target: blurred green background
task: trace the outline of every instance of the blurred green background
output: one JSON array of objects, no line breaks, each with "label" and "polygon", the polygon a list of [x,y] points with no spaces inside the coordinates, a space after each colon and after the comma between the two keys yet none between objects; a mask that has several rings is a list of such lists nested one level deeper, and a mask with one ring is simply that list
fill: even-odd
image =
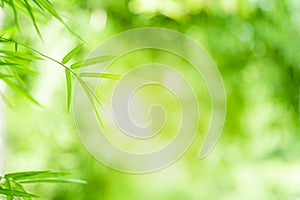
[{"label": "blurred green background", "polygon": [[[112,170],[95,160],[84,147],[79,138],[71,114],[67,112],[64,69],[50,62],[36,61],[30,65],[39,72],[37,76],[27,77],[25,81],[31,93],[44,107],[38,107],[19,94],[6,89],[5,94],[11,104],[0,110],[5,120],[0,122],[6,124],[5,137],[5,155],[0,157],[5,172],[48,169],[55,171],[71,171],[74,177],[87,180],[88,185],[34,185],[30,187],[34,192],[41,195],[43,199],[56,200],[75,199],[102,200],[136,199],[179,200],[185,199],[198,200],[233,200],[248,199],[267,200],[295,200],[300,199],[300,132],[299,128],[300,42],[300,1],[296,0],[132,0],[88,0],[84,1],[74,0],[54,0],[53,4],[63,18],[72,29],[87,42],[85,50],[81,52],[78,59],[83,58],[102,41],[119,32],[137,27],[163,27],[179,31],[191,37],[205,48],[217,65],[223,78],[227,94],[227,113],[225,125],[220,140],[210,155],[203,160],[198,160],[198,151],[203,139],[210,115],[209,111],[203,112],[200,131],[189,150],[174,164],[158,172],[139,175],[128,174]],[[58,60],[62,59],[66,53],[79,42],[64,26],[50,16],[37,13],[39,27],[44,41],[40,40],[29,17],[19,16],[21,31],[16,28],[11,7],[0,9],[2,26],[1,30],[8,36],[23,42]],[[203,107],[209,107],[208,102]]]}]

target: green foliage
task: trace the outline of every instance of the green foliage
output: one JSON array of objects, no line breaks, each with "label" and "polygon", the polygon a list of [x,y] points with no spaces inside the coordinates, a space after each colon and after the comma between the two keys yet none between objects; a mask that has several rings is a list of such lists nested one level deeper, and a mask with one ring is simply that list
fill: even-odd
[{"label": "green foliage", "polygon": [[75,56],[81,49],[83,45],[84,44],[80,44],[77,46],[66,55],[62,60],[62,64],[65,64]]},{"label": "green foliage", "polygon": [[111,60],[114,58],[115,58],[115,56],[107,55],[109,56],[104,56],[92,58],[77,62],[73,64],[72,64],[70,68],[73,69],[77,69],[79,68],[88,66],[103,62]]},{"label": "green foliage", "polygon": [[30,18],[38,35],[42,40],[42,35],[38,27],[36,15],[36,13],[45,15],[46,10],[51,16],[52,16],[58,20],[59,22],[65,26],[67,30],[68,30],[75,36],[81,40],[82,40],[67,24],[61,17],[56,10],[53,5],[49,0],[1,0],[0,4],[3,9],[6,5],[11,7],[13,11],[14,15],[14,20],[15,24],[20,30],[20,26],[18,16],[19,18],[19,12],[22,12],[28,15]]},{"label": "green foliage", "polygon": [[[209,200],[222,199],[299,199],[299,142],[299,113],[300,57],[298,52],[300,40],[299,12],[300,6],[299,1],[286,0],[282,1],[263,0],[251,1],[242,0],[230,1],[204,1],[182,0],[151,1],[151,5],[142,0],[102,1],[91,0],[83,1],[76,0],[68,1],[62,0],[51,3],[47,0],[0,0],[5,12],[3,24],[5,29],[1,31],[0,48],[0,81],[6,83],[10,91],[0,95],[8,102],[17,101],[14,109],[8,109],[8,149],[7,168],[29,168],[33,167],[56,168],[68,171],[75,171],[90,183],[84,191],[77,188],[55,188],[49,192],[44,191],[37,186],[29,190],[42,195],[48,195],[48,199],[107,199],[112,200],[127,199],[205,199]],[[118,173],[99,164],[82,148],[82,143],[77,140],[74,126],[65,111],[65,100],[67,95],[67,106],[70,110],[74,81],[78,81],[90,100],[96,111],[96,115],[102,124],[101,117],[96,108],[102,102],[94,95],[95,90],[84,78],[101,78],[111,80],[119,80],[120,74],[80,73],[80,68],[115,59],[114,55],[84,60],[84,52],[109,36],[130,29],[150,26],[170,28],[186,34],[200,43],[209,53],[219,68],[225,83],[228,100],[228,109],[225,127],[220,141],[213,152],[206,160],[200,161],[195,158],[202,139],[196,139],[187,154],[174,165],[155,174],[136,176]],[[51,103],[48,108],[43,107],[42,111],[34,106],[28,106],[21,96],[25,97],[36,104],[39,103],[31,96],[33,86],[38,87],[45,75],[41,74],[45,62],[59,65],[63,70],[68,95],[64,93],[65,86],[58,83],[48,97]],[[30,182],[59,182],[55,177],[43,177],[27,180],[8,181],[2,176],[0,193],[5,194],[8,199],[17,196],[29,199],[33,197],[19,195],[32,195],[23,185]],[[201,95],[201,121],[207,122],[211,115],[206,110],[209,105]],[[58,25],[49,24],[44,16],[50,16],[64,26],[67,32],[71,30],[75,37],[67,37]],[[24,34],[28,32],[27,26],[29,19],[34,32],[29,37]],[[76,43],[79,32],[86,41],[83,46],[81,41]],[[202,123],[199,128],[200,138],[207,127]],[[44,39],[45,43],[35,39],[38,34]],[[34,161],[32,165],[28,165],[28,158]],[[42,23],[50,26],[42,29]],[[10,31],[19,28],[21,32]],[[204,93],[205,89],[198,92]],[[132,63],[120,63],[126,65]]]},{"label": "green foliage", "polygon": [[[72,73],[84,88],[88,88],[87,83],[80,78],[83,77],[95,77],[115,80],[120,78],[120,75],[114,74],[107,74],[105,73],[101,74],[83,73],[79,74],[72,70],[82,67],[104,62],[105,62],[114,58],[114,56],[105,56],[89,59],[83,61],[79,61],[70,65],[70,67],[64,65],[73,58],[79,52],[83,45],[80,44],[64,56],[62,63],[28,46],[6,38],[0,37],[0,42],[11,44],[11,43],[15,45],[15,47],[20,46],[26,49],[31,51],[31,53],[23,53],[19,51],[18,52],[16,47],[14,51],[0,50],[0,67],[2,66],[2,71],[9,71],[13,74],[0,73],[0,77],[11,89],[20,94],[22,94],[30,100],[38,105],[41,105],[28,93],[30,92],[26,89],[26,85],[22,79],[19,74],[28,75],[35,75],[37,74],[34,69],[30,68],[29,63],[36,60],[41,60],[46,59],[50,61],[54,62],[65,68],[65,72],[67,89],[67,105],[69,111],[70,107],[72,95]],[[10,78],[15,79],[14,81],[11,81]],[[2,58],[3,61],[1,61],[1,56]]]},{"label": "green foliage", "polygon": [[69,173],[56,172],[44,171],[32,171],[30,172],[22,172],[12,173],[4,175],[4,177],[0,177],[0,196],[2,195],[6,196],[6,200],[11,200],[15,197],[19,197],[22,199],[26,200],[30,200],[34,198],[38,198],[39,196],[30,193],[25,189],[24,184],[35,183],[69,183],[86,184],[86,182],[81,180],[65,178],[63,177],[69,175]]}]

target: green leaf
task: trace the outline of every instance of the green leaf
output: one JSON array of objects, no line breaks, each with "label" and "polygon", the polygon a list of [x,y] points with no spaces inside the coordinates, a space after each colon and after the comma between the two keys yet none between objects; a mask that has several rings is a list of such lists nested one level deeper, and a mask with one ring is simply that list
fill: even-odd
[{"label": "green leaf", "polygon": [[87,77],[100,78],[109,79],[116,80],[120,80],[122,76],[117,74],[103,73],[79,73],[79,76],[82,77]]},{"label": "green leaf", "polygon": [[75,179],[63,178],[36,178],[38,179],[22,180],[18,181],[23,184],[36,183],[72,183],[83,184],[87,184],[87,182],[82,180]]},{"label": "green leaf", "polygon": [[9,0],[8,2],[11,7],[12,7],[14,15],[14,20],[15,24],[19,29],[18,15],[17,10],[14,3],[14,0]]},{"label": "green leaf", "polygon": [[19,74],[34,76],[37,75],[37,72],[27,67],[21,66],[19,64],[15,63],[1,63],[1,60],[0,62],[0,68],[3,67],[7,67],[12,69],[12,71],[14,71],[18,73]]},{"label": "green leaf", "polygon": [[68,29],[68,31],[78,38],[83,41],[83,39],[72,30],[64,21],[59,15],[54,8],[51,2],[47,0],[37,0],[40,5],[46,10],[61,23]]},{"label": "green leaf", "polygon": [[31,171],[27,172],[20,172],[7,174],[6,173],[5,178],[9,179],[18,180],[26,180],[40,178],[46,178],[61,177],[69,175],[69,173],[62,172],[58,172],[42,171]]},{"label": "green leaf", "polygon": [[95,64],[105,62],[113,59],[114,57],[115,59],[115,56],[109,55],[105,56],[102,56],[89,59],[77,62],[77,63],[72,64],[70,68],[72,69],[76,69],[86,66],[94,65]]},{"label": "green leaf", "polygon": [[[11,184],[9,180],[5,179],[3,184],[4,188],[2,189],[6,189],[11,190],[12,188],[11,189]],[[12,196],[8,196],[7,195],[6,200],[13,200],[13,197]]]},{"label": "green leaf", "polygon": [[12,77],[14,76],[8,74],[4,74],[0,73],[0,79]]},{"label": "green leaf", "polygon": [[64,64],[68,62],[70,60],[79,52],[83,45],[84,44],[80,44],[73,49],[62,59],[62,63]]},{"label": "green leaf", "polygon": [[44,59],[40,57],[35,55],[22,53],[13,51],[6,50],[0,49],[0,53],[7,55],[7,56],[11,56],[11,57],[20,59],[25,60],[30,60],[28,61],[35,60],[44,60]]},{"label": "green leaf", "polygon": [[104,124],[102,119],[101,118],[97,108],[95,104],[95,101],[93,100],[97,100],[96,101],[101,107],[101,104],[99,100],[93,91],[95,91],[95,89],[91,89],[88,85],[89,85],[89,83],[84,81],[80,78],[78,80],[80,84],[83,88],[88,97],[93,108],[95,112],[97,118],[101,126],[104,127]]},{"label": "green leaf", "polygon": [[17,197],[32,198],[36,198],[39,197],[33,194],[21,191],[6,189],[0,189],[0,194],[7,196],[13,197]]},{"label": "green leaf", "polygon": [[18,50],[18,43],[15,43],[15,52],[19,51]]},{"label": "green leaf", "polygon": [[30,5],[27,0],[22,0],[24,1],[24,5],[26,9],[27,10],[30,17],[39,36],[41,39],[42,37],[42,36],[37,25],[35,17],[33,13],[32,7]]},{"label": "green leaf", "polygon": [[19,65],[17,63],[13,63],[5,62],[0,61],[0,67],[3,66],[17,65]]},{"label": "green leaf", "polygon": [[[13,187],[18,191],[24,192],[27,193],[27,192],[22,185],[17,182],[13,181],[11,182]],[[32,198],[30,197],[24,197],[24,200],[32,200]]]},{"label": "green leaf", "polygon": [[72,94],[72,82],[70,69],[67,69],[66,67],[65,72],[66,79],[67,91],[67,103],[68,111],[70,111],[71,102]]},{"label": "green leaf", "polygon": [[45,10],[44,9],[37,0],[32,0],[44,13]]},{"label": "green leaf", "polygon": [[25,89],[11,81],[7,79],[3,79],[6,84],[16,92],[23,95],[24,96],[30,100],[34,103],[40,106],[41,106],[40,103],[33,98],[26,89]]},{"label": "green leaf", "polygon": [[[8,98],[1,92],[0,91],[0,96],[2,99],[2,101],[3,99],[6,104],[7,105],[12,108],[14,107],[13,103],[11,102],[9,98]],[[1,182],[1,178],[0,176],[0,180]]]}]

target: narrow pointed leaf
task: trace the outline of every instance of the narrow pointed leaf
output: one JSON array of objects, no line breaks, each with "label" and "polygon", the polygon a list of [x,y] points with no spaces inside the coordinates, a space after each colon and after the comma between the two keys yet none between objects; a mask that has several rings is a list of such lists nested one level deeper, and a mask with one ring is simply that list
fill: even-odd
[{"label": "narrow pointed leaf", "polygon": [[[24,192],[27,193],[27,192],[23,186],[17,182],[13,181],[12,184],[13,187],[18,191]],[[30,197],[24,197],[24,200],[32,200],[32,198]]]},{"label": "narrow pointed leaf", "polygon": [[84,44],[80,44],[73,49],[62,59],[62,63],[64,64],[68,62],[70,60],[79,52],[83,45]]},{"label": "narrow pointed leaf", "polygon": [[7,74],[1,74],[0,72],[0,79],[12,77],[14,76]]},{"label": "narrow pointed leaf", "polygon": [[101,63],[111,60],[114,58],[115,58],[115,56],[109,55],[105,56],[102,56],[89,59],[77,62],[77,63],[72,64],[70,68],[72,69],[76,69],[86,66],[95,65],[93,64]]},{"label": "narrow pointed leaf", "polygon": [[110,79],[115,80],[119,80],[121,79],[121,75],[116,74],[104,73],[79,73],[79,76],[82,77],[86,77],[99,78]]},{"label": "narrow pointed leaf", "polygon": [[[4,188],[4,189],[11,190],[11,185],[9,180],[5,179],[3,184]],[[12,196],[8,196],[7,195],[6,200],[13,200],[13,197]]]},{"label": "narrow pointed leaf", "polygon": [[83,88],[90,101],[91,104],[94,110],[98,120],[101,126],[104,127],[104,124],[102,119],[101,118],[97,108],[95,104],[95,99],[97,103],[101,106],[101,104],[99,100],[93,91],[95,91],[95,89],[91,89],[88,85],[90,84],[87,82],[86,82],[79,78],[78,80],[80,84]]},{"label": "narrow pointed leaf", "polygon": [[28,172],[20,172],[7,174],[6,173],[5,178],[9,178],[15,180],[27,180],[41,178],[48,178],[61,177],[69,175],[69,173],[62,172],[58,172],[42,171],[32,171]]},{"label": "narrow pointed leaf", "polygon": [[28,91],[18,85],[13,82],[6,79],[3,79],[6,84],[16,92],[23,95],[24,96],[30,100],[34,103],[39,106],[41,106],[39,102],[34,99],[29,93]]},{"label": "narrow pointed leaf", "polygon": [[[6,104],[7,105],[11,108],[15,107],[14,106],[12,102],[11,102],[9,98],[7,98],[1,91],[0,94],[0,98],[2,98],[2,101],[3,99]],[[0,180],[1,182],[1,177]]]},{"label": "narrow pointed leaf", "polygon": [[44,9],[37,0],[32,0],[44,13],[45,10]]},{"label": "narrow pointed leaf", "polygon": [[38,196],[30,193],[14,190],[4,189],[0,189],[0,194],[7,196],[14,197],[22,197],[27,198],[25,197],[32,198],[37,198]]},{"label": "narrow pointed leaf", "polygon": [[33,176],[42,174],[49,173],[49,171],[29,171],[27,172],[20,172],[5,174],[5,178],[13,179],[17,177],[22,177]]},{"label": "narrow pointed leaf", "polygon": [[15,6],[14,0],[9,0],[9,2],[8,2],[11,7],[12,7],[14,15],[14,21],[17,27],[19,28],[18,15],[17,10]]},{"label": "narrow pointed leaf", "polygon": [[38,0],[39,4],[46,10],[62,24],[68,29],[68,31],[78,38],[83,41],[83,39],[72,30],[65,22],[60,16],[54,8],[51,2],[47,0]]},{"label": "narrow pointed leaf", "polygon": [[30,54],[21,53],[13,51],[6,50],[2,49],[0,49],[0,53],[1,53],[7,56],[12,56],[10,57],[21,59],[28,60],[32,61],[30,60],[44,60],[44,59],[38,56]]},{"label": "narrow pointed leaf", "polygon": [[18,181],[22,184],[37,183],[72,183],[83,184],[87,184],[87,182],[82,180],[73,179],[65,178],[38,178],[38,179],[22,180]]},{"label": "narrow pointed leaf", "polygon": [[37,25],[35,17],[33,13],[32,7],[30,5],[27,0],[24,0],[24,5],[27,10],[30,17],[37,32],[40,38],[42,39],[42,36]]},{"label": "narrow pointed leaf", "polygon": [[13,63],[5,62],[0,61],[0,67],[3,66],[15,65],[19,65],[17,63]]},{"label": "narrow pointed leaf", "polygon": [[67,103],[68,111],[70,111],[71,102],[72,94],[72,81],[70,69],[65,69],[66,82],[67,88]]}]

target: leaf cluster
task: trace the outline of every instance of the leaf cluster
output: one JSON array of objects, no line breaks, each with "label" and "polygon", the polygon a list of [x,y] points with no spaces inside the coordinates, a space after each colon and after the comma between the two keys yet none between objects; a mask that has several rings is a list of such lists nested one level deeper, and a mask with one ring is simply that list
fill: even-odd
[{"label": "leaf cluster", "polygon": [[21,27],[19,21],[19,16],[22,12],[23,13],[28,16],[31,20],[36,31],[40,38],[42,39],[42,35],[39,28],[38,24],[39,20],[38,21],[37,15],[41,16],[42,15],[49,15],[53,17],[66,27],[66,29],[76,37],[83,41],[80,36],[76,34],[62,18],[56,9],[53,5],[49,0],[0,0],[0,7],[5,8],[6,6],[11,8],[13,12],[14,16],[14,25],[21,29]]},{"label": "leaf cluster", "polygon": [[86,184],[86,182],[81,180],[75,179],[66,178],[65,176],[70,175],[67,173],[60,172],[42,171],[31,171],[27,172],[21,172],[5,174],[2,178],[0,175],[0,196],[5,196],[7,200],[21,199],[26,200],[33,200],[31,199],[36,198],[40,197],[36,195],[29,192],[25,189],[24,185],[34,183],[71,183]]}]

